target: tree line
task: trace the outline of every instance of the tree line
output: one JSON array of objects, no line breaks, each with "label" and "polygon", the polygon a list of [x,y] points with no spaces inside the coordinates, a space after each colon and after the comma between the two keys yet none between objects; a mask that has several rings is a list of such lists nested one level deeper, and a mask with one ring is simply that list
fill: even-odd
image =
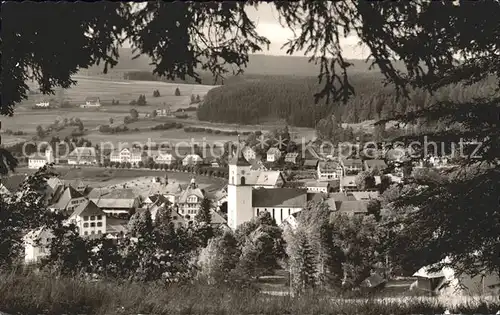
[{"label": "tree line", "polygon": [[315,127],[320,120],[331,114],[338,115],[342,122],[349,123],[357,123],[367,120],[373,120],[384,119],[426,108],[439,101],[463,102],[481,96],[494,94],[496,83],[493,79],[487,79],[473,85],[457,84],[444,87],[432,95],[420,89],[413,89],[410,93],[410,98],[397,100],[395,90],[390,86],[383,86],[381,75],[361,73],[350,76],[356,92],[344,105],[341,101],[328,103],[320,101],[318,105],[314,103],[314,94],[321,90],[316,77],[270,76],[245,76],[232,78],[228,84],[210,90],[198,110],[198,119],[206,121],[248,124],[261,123],[270,119],[285,119],[289,125],[304,127]]}]

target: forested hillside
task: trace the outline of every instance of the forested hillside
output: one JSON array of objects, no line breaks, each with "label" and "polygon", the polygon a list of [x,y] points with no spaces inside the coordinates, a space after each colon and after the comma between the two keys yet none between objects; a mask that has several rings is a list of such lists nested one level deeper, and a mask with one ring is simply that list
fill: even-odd
[{"label": "forested hillside", "polygon": [[[283,56],[275,56],[269,55],[255,54],[249,56],[249,61],[247,66],[244,70],[245,75],[278,75],[317,76],[319,73],[319,66],[309,62],[309,57]],[[120,48],[118,64],[112,69],[108,69],[108,76],[123,75],[124,72],[144,72],[152,75],[153,66],[151,64],[151,60],[148,56],[142,55],[135,59],[131,59],[134,55],[131,48]],[[348,60],[352,65],[349,69],[350,73],[371,72],[380,72],[377,70],[368,70],[369,66],[364,60]],[[81,74],[94,75],[102,75],[103,65],[90,67],[89,69],[81,70]],[[212,76],[203,75],[203,84],[213,84]],[[396,64],[397,69],[402,70],[404,69]],[[143,76],[138,80],[142,80]]]},{"label": "forested hillside", "polygon": [[459,85],[440,90],[433,96],[419,90],[412,91],[410,100],[402,99],[396,102],[396,94],[390,86],[384,87],[380,75],[376,74],[357,74],[351,75],[351,81],[357,94],[345,105],[341,103],[327,104],[321,101],[315,105],[313,95],[320,90],[317,77],[267,76],[256,77],[245,76],[209,91],[198,111],[198,119],[217,122],[249,124],[258,123],[271,119],[284,119],[291,125],[305,127],[314,127],[319,120],[330,114],[338,115],[342,122],[355,123],[373,119],[386,118],[395,113],[402,113],[426,107],[438,100],[466,100],[482,95],[493,93],[495,88],[494,81],[487,81],[468,87]]}]

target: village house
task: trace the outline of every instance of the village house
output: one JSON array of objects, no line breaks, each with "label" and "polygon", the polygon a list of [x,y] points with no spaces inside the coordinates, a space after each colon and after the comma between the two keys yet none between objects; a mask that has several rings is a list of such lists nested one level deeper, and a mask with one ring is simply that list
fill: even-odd
[{"label": "village house", "polygon": [[53,150],[50,146],[47,146],[44,153],[36,153],[29,157],[28,162],[28,168],[31,169],[38,169],[48,164],[54,163],[55,161]]},{"label": "village house", "polygon": [[188,154],[183,158],[182,163],[183,166],[192,166],[201,164],[203,162],[203,158],[201,157],[197,154]]},{"label": "village house", "polygon": [[466,296],[472,297],[477,296],[498,296],[500,293],[500,278],[497,272],[483,272],[477,275],[473,276],[464,273],[460,274],[450,267],[446,267],[440,268],[436,271],[431,271],[435,266],[431,265],[420,268],[413,276],[418,279],[412,284],[410,289],[427,293],[432,295],[453,296],[455,297]]},{"label": "village house", "polygon": [[87,97],[85,100],[85,104],[80,105],[81,108],[97,108],[101,107],[100,98],[98,97]]},{"label": "village house", "polygon": [[140,205],[141,201],[139,196],[130,188],[124,188],[122,189],[115,189],[108,191],[103,191],[100,189],[95,189],[91,191],[89,195],[89,199],[95,203],[99,208],[103,210],[106,214],[127,216],[133,214]]},{"label": "village house", "polygon": [[346,191],[350,191],[357,190],[358,188],[356,182],[356,176],[350,175],[348,176],[343,176],[340,180],[340,185],[339,189],[341,192]]},{"label": "village house", "polygon": [[363,200],[370,200],[377,199],[380,195],[381,194],[377,191],[353,191],[349,193],[355,198],[355,199],[360,201]]},{"label": "village house", "polygon": [[83,203],[87,200],[83,195],[70,186],[61,185],[63,186],[57,186],[55,190],[52,194],[50,204],[48,207],[51,211],[56,211],[65,213],[70,214],[74,211],[76,207]]},{"label": "village house", "polygon": [[271,216],[275,221],[277,225],[281,225],[286,218],[292,214],[300,211],[307,205],[307,193],[305,189],[285,188],[259,188],[252,191],[252,207],[254,211],[254,216],[258,216],[263,212],[269,212]]},{"label": "village house", "polygon": [[78,192],[85,196],[86,195],[90,192],[91,188],[91,187],[80,179],[75,179],[73,180],[66,180],[64,181],[64,185],[68,185],[72,187]]},{"label": "village house", "polygon": [[87,200],[83,203],[79,204],[69,218],[67,222],[70,223],[75,224],[78,230],[79,235],[83,237],[88,236],[106,234],[106,215],[93,201]]},{"label": "village house", "polygon": [[[175,227],[186,227],[188,224],[188,220],[186,219],[177,211],[175,207],[170,208],[171,212],[170,213],[170,219],[174,226]],[[166,211],[167,209],[166,210],[167,205],[164,203],[160,203],[162,204],[156,204],[154,205],[150,208],[149,209],[153,223],[157,220],[158,216],[161,211]]]},{"label": "village house", "polygon": [[342,159],[340,160],[343,170],[343,174],[346,175],[356,175],[360,172],[363,171],[363,164],[361,160],[359,159]]},{"label": "village house", "polygon": [[278,148],[272,147],[273,148],[269,148],[267,152],[267,162],[277,162],[281,157],[281,152]]},{"label": "village house", "polygon": [[194,178],[192,178],[190,183],[188,187],[182,192],[178,199],[177,206],[179,213],[189,220],[194,218],[194,217],[198,212],[202,201],[205,197],[205,192],[198,187]]},{"label": "village house", "polygon": [[297,164],[297,159],[299,155],[299,153],[293,152],[289,153],[288,152],[285,156],[285,162],[295,164]]},{"label": "village house", "polygon": [[159,150],[157,154],[157,155],[154,156],[154,162],[157,164],[162,164],[169,165],[173,164],[177,160],[175,156],[171,153],[170,152],[166,152]]},{"label": "village house", "polygon": [[267,171],[267,169],[264,164],[260,158],[257,158],[255,159],[247,161],[251,164],[251,170],[254,171]]},{"label": "village house", "polygon": [[51,241],[54,236],[52,232],[48,228],[44,227],[40,227],[27,233],[23,238],[24,246],[25,256],[24,260],[26,264],[32,264],[37,263],[43,258],[50,254],[50,245]]},{"label": "village house", "polygon": [[106,237],[110,239],[120,239],[126,236],[128,232],[128,219],[123,219],[111,217],[106,217]]},{"label": "village house", "polygon": [[244,146],[242,149],[243,156],[244,156],[247,161],[255,160],[257,158],[256,153],[256,151],[252,148],[248,146]]},{"label": "village house", "polygon": [[145,162],[143,161],[147,158],[146,152],[140,152],[142,151],[137,149],[123,148],[122,150],[118,151],[113,151],[110,156],[110,161],[116,163],[131,163],[132,166],[138,166],[140,162]]},{"label": "village house", "polygon": [[50,106],[50,102],[48,101],[42,101],[40,102],[35,104],[35,107],[40,108],[49,108]]},{"label": "village house", "polygon": [[98,159],[96,151],[97,150],[93,147],[76,147],[68,156],[68,164],[71,165],[95,165],[98,163]]},{"label": "village house", "polygon": [[342,176],[342,167],[338,162],[334,161],[319,161],[317,169],[317,173],[318,181],[324,181],[337,180],[341,178]]},{"label": "village house", "polygon": [[308,193],[328,193],[329,191],[330,186],[329,182],[322,181],[324,182],[317,181],[313,181],[311,182],[306,182],[305,185],[306,188]]},{"label": "village house", "polygon": [[365,200],[351,200],[337,201],[336,199],[335,204],[336,210],[340,213],[346,214],[350,216],[361,215],[367,215],[368,211],[368,205],[369,201]]},{"label": "village house", "polygon": [[375,159],[371,160],[366,160],[364,161],[365,171],[371,171],[375,170],[382,171],[386,169],[388,167],[385,161],[383,160],[378,159]]}]

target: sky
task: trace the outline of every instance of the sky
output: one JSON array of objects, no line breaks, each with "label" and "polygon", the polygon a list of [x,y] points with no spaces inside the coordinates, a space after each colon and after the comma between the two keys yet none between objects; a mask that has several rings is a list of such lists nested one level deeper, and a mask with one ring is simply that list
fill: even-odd
[{"label": "sky", "polygon": [[[284,28],[281,26],[278,20],[278,14],[274,7],[268,3],[260,3],[258,9],[255,9],[252,5],[245,8],[250,19],[256,22],[257,28],[257,32],[261,35],[269,39],[271,43],[268,51],[263,51],[262,54],[277,55],[286,55],[286,49],[281,50],[281,48],[288,40],[293,38],[293,32],[288,27]],[[348,59],[365,59],[368,55],[368,50],[357,45],[358,40],[356,36],[349,36],[351,37],[341,39],[341,45],[344,57]],[[295,56],[304,56],[303,52],[294,53]]]},{"label": "sky", "polygon": [[[285,28],[281,26],[278,20],[278,14],[274,7],[268,3],[260,3],[257,9],[252,6],[247,6],[246,11],[249,18],[256,23],[258,34],[267,38],[271,43],[269,46],[269,50],[264,50],[258,53],[269,55],[286,55],[286,49],[281,49],[282,46],[289,40],[293,38],[293,32],[287,27]],[[362,48],[357,44],[358,40],[356,36],[351,36],[347,38],[341,38],[341,46],[344,58],[349,59],[366,59],[368,56],[368,52],[367,48]],[[297,52],[292,55],[295,56],[304,56],[304,52]],[[130,47],[130,44],[124,44],[124,47]]]}]

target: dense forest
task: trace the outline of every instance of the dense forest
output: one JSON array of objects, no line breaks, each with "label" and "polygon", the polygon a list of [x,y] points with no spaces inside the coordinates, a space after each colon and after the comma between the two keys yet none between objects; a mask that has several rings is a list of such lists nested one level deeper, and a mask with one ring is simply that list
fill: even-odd
[{"label": "dense forest", "polygon": [[405,99],[396,100],[396,94],[391,86],[384,86],[379,74],[359,73],[351,76],[351,82],[355,89],[356,93],[345,105],[340,102],[332,104],[326,104],[322,101],[315,105],[313,96],[320,90],[317,77],[281,76],[249,76],[245,75],[222,86],[213,89],[208,92],[203,103],[199,106],[198,119],[206,121],[248,124],[260,123],[272,119],[285,119],[289,125],[304,127],[315,127],[321,119],[333,114],[339,117],[342,122],[356,123],[368,120],[390,117],[394,114],[404,113],[429,106],[437,101],[446,100],[457,101],[468,100],[485,94],[490,95],[494,93],[495,85],[494,80],[488,80],[468,87],[457,85],[440,90],[432,95],[417,89],[411,92],[409,100]]}]

